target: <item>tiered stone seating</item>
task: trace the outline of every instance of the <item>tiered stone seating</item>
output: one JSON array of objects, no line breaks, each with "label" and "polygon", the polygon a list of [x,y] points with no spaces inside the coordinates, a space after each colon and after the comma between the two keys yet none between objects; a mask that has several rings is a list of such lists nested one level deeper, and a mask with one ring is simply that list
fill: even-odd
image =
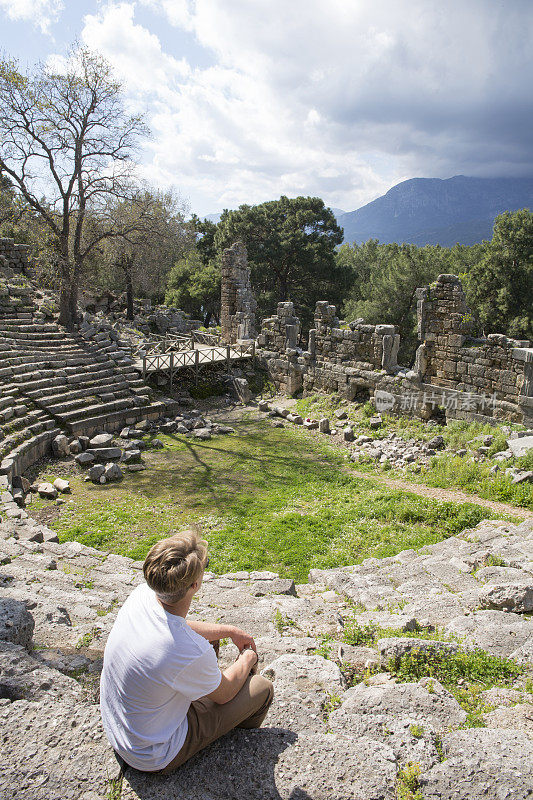
[{"label": "tiered stone seating", "polygon": [[[152,418],[165,413],[166,406],[164,402],[151,403],[151,390],[130,365],[114,361],[105,348],[67,331],[56,323],[48,321],[38,310],[32,299],[33,289],[24,278],[11,278],[0,286],[0,427],[2,431],[0,442],[0,455],[4,462],[0,472],[7,475],[13,472],[14,453],[20,456],[20,448],[34,454],[35,446],[44,448],[40,455],[44,455],[52,437],[61,430],[73,434],[90,433],[99,429],[114,429],[127,419],[129,411],[132,423],[144,417]],[[25,467],[35,459],[24,459]]]}]

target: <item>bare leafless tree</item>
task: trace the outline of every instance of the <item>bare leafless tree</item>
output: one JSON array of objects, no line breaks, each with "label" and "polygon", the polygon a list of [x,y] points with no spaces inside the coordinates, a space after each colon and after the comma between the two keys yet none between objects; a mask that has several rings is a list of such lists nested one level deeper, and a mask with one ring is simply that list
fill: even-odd
[{"label": "bare leafless tree", "polygon": [[114,283],[126,289],[127,307],[127,317],[133,320],[133,301],[134,291],[140,291],[152,297],[164,296],[167,276],[176,261],[194,246],[196,236],[191,225],[184,220],[188,210],[187,204],[172,192],[155,191],[144,188],[136,193],[132,198],[114,203],[108,212],[117,229],[124,232],[103,241],[99,251],[100,261]]},{"label": "bare leafless tree", "polygon": [[[74,49],[61,69],[39,64],[34,71],[23,74],[14,60],[0,60],[0,170],[11,179],[14,186],[30,207],[38,213],[52,232],[57,245],[61,281],[60,300],[60,322],[71,328],[76,322],[78,287],[85,260],[103,240],[127,234],[105,211],[115,201],[126,200],[135,194],[134,159],[140,137],[149,133],[141,117],[127,114],[124,103],[122,86],[114,78],[109,63],[101,56],[85,48]],[[98,225],[87,224],[88,218],[101,217]]]}]

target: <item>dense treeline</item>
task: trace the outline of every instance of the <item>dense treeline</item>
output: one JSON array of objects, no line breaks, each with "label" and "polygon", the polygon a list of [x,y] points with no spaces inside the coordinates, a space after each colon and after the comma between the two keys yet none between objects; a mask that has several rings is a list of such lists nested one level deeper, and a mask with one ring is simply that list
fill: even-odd
[{"label": "dense treeline", "polygon": [[430,284],[441,272],[460,275],[475,320],[477,333],[500,332],[514,337],[533,340],[533,216],[528,209],[501,214],[496,220],[492,240],[471,246],[457,245],[452,248],[406,244],[380,244],[376,239],[360,244],[338,246],[340,234],[333,216],[320,199],[300,197],[293,200],[284,198],[254,207],[244,206],[233,212],[225,211],[218,225],[194,219],[198,239],[196,247],[171,271],[166,299],[195,314],[204,313],[206,320],[219,317],[219,262],[223,248],[240,237],[248,248],[252,282],[258,298],[259,316],[274,314],[277,301],[291,299],[305,328],[311,327],[316,299],[326,299],[336,304],[342,317],[348,321],[361,318],[371,323],[391,323],[397,325],[402,341],[401,358],[406,362],[412,359],[416,345],[416,288]]},{"label": "dense treeline", "polygon": [[416,312],[415,291],[417,287],[428,285],[441,273],[459,274],[464,287],[468,305],[472,308],[477,334],[500,332],[516,338],[533,340],[533,215],[526,209],[511,213],[507,212],[496,217],[492,240],[471,246],[457,245],[451,248],[436,246],[417,247],[411,244],[391,244],[381,245],[374,239],[360,245],[341,245],[336,257],[352,273],[351,285],[342,309],[345,319],[363,318],[370,323],[391,323],[397,325],[402,341],[401,356],[406,360],[412,358],[416,344]]}]

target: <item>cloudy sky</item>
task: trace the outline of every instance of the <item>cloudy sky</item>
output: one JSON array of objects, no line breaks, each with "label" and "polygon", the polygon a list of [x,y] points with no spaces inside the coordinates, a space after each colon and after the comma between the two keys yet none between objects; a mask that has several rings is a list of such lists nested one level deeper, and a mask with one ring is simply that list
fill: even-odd
[{"label": "cloudy sky", "polygon": [[353,210],[380,195],[401,180],[413,177],[449,177],[456,174],[483,176],[524,176],[533,174],[533,59],[533,0],[134,0],[0,0],[0,47],[3,53],[17,57],[23,66],[65,54],[74,39],[102,52],[114,65],[133,104],[144,111],[153,133],[143,154],[143,176],[159,188],[174,186],[199,215],[288,195],[320,195],[330,206]]}]

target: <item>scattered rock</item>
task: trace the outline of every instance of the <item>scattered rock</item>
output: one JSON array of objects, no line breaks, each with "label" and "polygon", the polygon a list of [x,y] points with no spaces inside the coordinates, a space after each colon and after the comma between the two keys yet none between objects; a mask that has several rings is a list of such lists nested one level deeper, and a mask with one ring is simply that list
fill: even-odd
[{"label": "scattered rock", "polygon": [[121,480],[124,476],[122,471],[118,464],[114,463],[110,463],[105,466],[104,476],[107,481],[116,481]]},{"label": "scattered rock", "polygon": [[108,448],[112,444],[113,440],[113,435],[109,433],[101,433],[90,439],[89,444],[89,448]]},{"label": "scattered rock", "polygon": [[506,610],[512,611],[516,613],[525,613],[533,611],[533,575],[531,578],[504,584],[487,584],[479,591],[479,600],[482,608],[488,608]]},{"label": "scattered rock", "polygon": [[533,435],[520,438],[513,439],[509,439],[507,442],[509,449],[514,457],[520,457],[527,454],[533,447]]},{"label": "scattered rock", "polygon": [[47,482],[43,482],[38,484],[37,488],[37,492],[41,498],[46,499],[56,499],[58,495],[58,491],[56,487],[52,484]]},{"label": "scattered rock", "polygon": [[104,475],[105,469],[104,465],[100,464],[96,464],[90,468],[88,472],[88,476],[92,481],[99,482],[100,478]]},{"label": "scattered rock", "polygon": [[55,456],[61,458],[68,457],[70,454],[70,448],[69,444],[68,439],[65,435],[60,434],[53,439],[52,444],[52,451]]},{"label": "scattered rock", "polygon": [[351,426],[346,426],[343,431],[343,437],[344,441],[349,442],[350,442],[354,440],[354,434],[353,430]]},{"label": "scattered rock", "polygon": [[95,460],[95,456],[91,453],[87,452],[83,452],[75,457],[75,461],[81,466],[86,466],[93,463]]},{"label": "scattered rock", "polygon": [[331,431],[330,426],[330,422],[328,418],[323,418],[319,420],[319,432],[326,434],[329,434]]},{"label": "scattered rock", "polygon": [[70,486],[69,481],[60,478],[56,478],[53,483],[53,487],[59,492],[63,494],[70,493],[71,489]]}]

